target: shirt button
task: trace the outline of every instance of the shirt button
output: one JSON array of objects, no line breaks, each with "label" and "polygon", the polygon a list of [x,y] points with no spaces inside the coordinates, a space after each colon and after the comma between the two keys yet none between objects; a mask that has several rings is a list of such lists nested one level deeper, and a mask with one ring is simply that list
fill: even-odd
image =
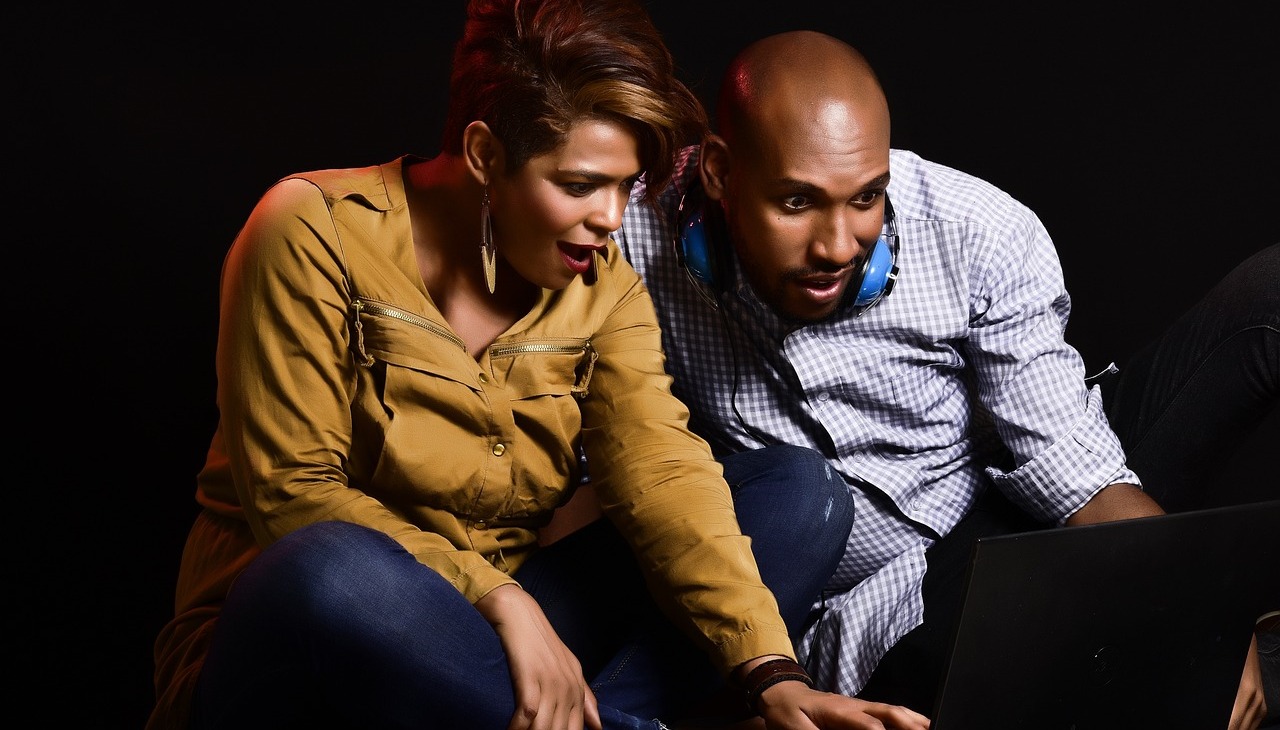
[{"label": "shirt button", "polygon": [[817,400],[824,403],[830,400],[830,394],[824,391],[817,395]]},{"label": "shirt button", "polygon": [[506,448],[504,444],[500,443],[494,445],[492,449],[492,453],[496,456],[502,456],[505,452]]},{"label": "shirt button", "polygon": [[487,374],[481,372],[478,377],[479,381],[482,383],[488,383],[489,381]]}]

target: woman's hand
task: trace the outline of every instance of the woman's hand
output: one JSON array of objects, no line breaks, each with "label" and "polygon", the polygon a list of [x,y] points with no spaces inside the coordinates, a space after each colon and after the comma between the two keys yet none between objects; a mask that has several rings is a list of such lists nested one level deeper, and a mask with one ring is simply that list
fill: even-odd
[{"label": "woman's hand", "polygon": [[1229,730],[1255,730],[1268,715],[1261,679],[1261,668],[1256,633],[1251,640],[1240,685],[1229,722]]},{"label": "woman's hand", "polygon": [[595,698],[582,674],[581,666],[576,657],[561,641],[535,600],[517,585],[504,585],[492,591],[475,604],[476,608],[493,627],[501,641],[507,656],[514,688],[516,709],[508,730],[558,730],[587,727],[593,730],[602,730]]},{"label": "woman's hand", "polygon": [[897,730],[927,730],[931,724],[928,718],[905,707],[867,701],[812,689],[797,681],[785,681],[768,688],[759,696],[758,707],[768,730],[881,730],[888,727]]}]

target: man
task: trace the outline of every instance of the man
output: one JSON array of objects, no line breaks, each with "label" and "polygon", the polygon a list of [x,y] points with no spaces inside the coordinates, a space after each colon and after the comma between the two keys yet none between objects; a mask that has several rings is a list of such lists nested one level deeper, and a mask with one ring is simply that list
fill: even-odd
[{"label": "man", "polygon": [[[1077,525],[1161,514],[1162,485],[1138,481],[1139,459],[1172,474],[1207,466],[1202,452],[1188,449],[1170,464],[1170,424],[1185,426],[1167,407],[1197,367],[1251,368],[1244,378],[1255,384],[1230,408],[1229,439],[1257,425],[1277,401],[1280,246],[1273,246],[1231,275],[1259,291],[1247,313],[1205,312],[1178,327],[1185,338],[1144,356],[1165,363],[1160,375],[1139,384],[1123,370],[1106,414],[1101,390],[1086,382],[1080,355],[1062,340],[1070,306],[1054,244],[1034,212],[982,180],[890,147],[890,119],[885,97],[871,68],[855,49],[819,32],[789,32],[750,45],[729,66],[717,105],[717,132],[682,157],[676,179],[655,208],[634,195],[615,238],[654,294],[676,392],[692,410],[692,423],[721,457],[778,444],[801,445],[821,452],[852,488],[856,516],[843,561],[833,576],[798,651],[819,684],[838,691],[929,711],[958,606],[963,564],[973,537],[1049,525]],[[1265,714],[1256,644],[1248,659],[1230,727],[1256,728]],[[1181,483],[1168,487],[1169,509],[1195,507]],[[1229,342],[1228,351],[1188,348],[1191,340]]]}]

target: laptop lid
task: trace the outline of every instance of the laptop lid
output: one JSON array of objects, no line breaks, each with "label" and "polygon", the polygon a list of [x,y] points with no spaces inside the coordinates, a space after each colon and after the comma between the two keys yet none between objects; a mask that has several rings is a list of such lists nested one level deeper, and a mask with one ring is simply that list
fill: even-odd
[{"label": "laptop lid", "polygon": [[1094,730],[1141,727],[1196,730],[1226,728],[1256,619],[1269,610],[1280,609],[1280,500],[1079,527],[1058,528],[979,539],[973,548],[964,603],[933,716],[932,730],[1031,728],[1038,730]]}]

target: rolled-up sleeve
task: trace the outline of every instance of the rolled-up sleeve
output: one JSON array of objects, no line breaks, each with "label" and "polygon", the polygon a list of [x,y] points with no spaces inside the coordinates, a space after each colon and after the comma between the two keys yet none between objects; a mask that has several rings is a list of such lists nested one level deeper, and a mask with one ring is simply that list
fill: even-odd
[{"label": "rolled-up sleeve", "polygon": [[1008,464],[988,466],[987,473],[1002,492],[1038,519],[1059,524],[1089,501],[1100,489],[1116,481],[1138,481],[1125,465],[1125,454],[1104,413],[1099,389],[1085,386],[1083,359],[1063,338],[1071,305],[1057,253],[1043,224],[1029,209],[1020,208],[1022,215],[1005,229],[983,231],[972,263],[976,291],[973,298],[968,341],[963,348],[977,375],[979,397],[1012,461]]}]

